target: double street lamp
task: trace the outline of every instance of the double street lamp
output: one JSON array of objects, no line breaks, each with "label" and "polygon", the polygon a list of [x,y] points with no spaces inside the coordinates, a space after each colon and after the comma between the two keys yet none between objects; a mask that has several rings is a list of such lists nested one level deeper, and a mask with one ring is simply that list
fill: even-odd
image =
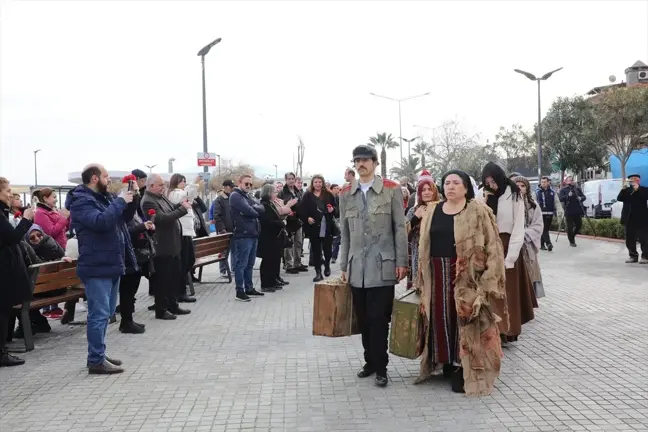
[{"label": "double street lamp", "polygon": [[562,67],[559,68],[547,73],[540,77],[536,77],[536,76],[528,72],[517,69],[513,70],[518,73],[523,75],[529,79],[537,82],[538,94],[538,112],[537,135],[538,180],[540,181],[542,174],[542,140],[541,117],[541,81],[544,81],[551,77],[554,73],[559,71],[564,68]]},{"label": "double street lamp", "polygon": [[370,93],[370,95],[381,98],[387,99],[393,101],[398,102],[399,120],[399,128],[400,150],[400,159],[402,162],[403,156],[403,151],[402,140],[403,142],[402,133],[401,108],[401,103],[409,100],[425,96],[430,95],[430,91],[426,93],[401,99],[392,98],[387,96],[375,94],[376,93]]},{"label": "double street lamp", "polygon": [[[221,38],[218,38],[207,45],[200,50],[197,55],[201,57],[202,75],[202,97],[203,119],[203,153],[208,153],[207,136],[206,106],[206,94],[205,71],[205,56],[208,54],[212,47],[221,42]],[[204,165],[204,172],[207,173],[208,171],[208,167]]]}]

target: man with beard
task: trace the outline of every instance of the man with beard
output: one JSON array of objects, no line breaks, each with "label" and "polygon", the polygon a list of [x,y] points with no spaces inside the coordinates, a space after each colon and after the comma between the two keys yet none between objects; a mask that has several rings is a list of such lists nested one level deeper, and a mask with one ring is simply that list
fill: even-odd
[{"label": "man with beard", "polygon": [[395,285],[407,276],[408,248],[403,207],[403,195],[399,184],[375,175],[378,159],[375,148],[368,145],[359,145],[353,151],[353,162],[361,179],[345,186],[340,197],[340,223],[342,236],[340,256],[341,279],[350,283],[353,299],[353,305],[361,331],[364,350],[365,365],[357,374],[361,379],[376,373],[375,384],[381,387],[387,386],[388,345],[387,341],[394,296]]},{"label": "man with beard", "polygon": [[137,268],[137,262],[131,243],[126,223],[131,220],[136,211],[132,192],[123,190],[116,199],[108,192],[109,174],[103,166],[94,164],[85,168],[82,173],[83,184],[73,189],[66,197],[66,208],[70,211],[72,227],[75,231],[78,239],[79,255],[77,263],[77,275],[84,284],[88,307],[87,322],[88,355],[87,364],[90,374],[111,374],[123,372],[122,361],[105,356],[105,337],[109,319],[115,312],[120,280],[127,265]]},{"label": "man with beard", "polygon": [[175,320],[177,315],[184,315],[189,314],[191,310],[181,309],[178,304],[177,296],[185,286],[185,276],[182,271],[181,255],[182,247],[182,229],[180,218],[185,215],[192,206],[187,200],[177,204],[171,203],[164,193],[165,183],[161,176],[153,173],[147,180],[146,191],[141,202],[142,211],[147,215],[152,214],[149,218],[155,223],[156,253],[153,261],[156,272],[151,276],[151,283],[155,299],[155,315],[157,319],[168,320]]},{"label": "man with beard", "polygon": [[301,263],[301,252],[303,245],[303,235],[300,218],[297,214],[298,206],[303,194],[295,185],[296,177],[294,173],[290,172],[284,175],[286,184],[279,192],[278,196],[283,202],[283,203],[291,208],[292,212],[287,218],[286,230],[292,235],[293,243],[291,247],[284,249],[284,260],[287,268],[286,272],[290,274],[295,274],[308,271],[308,267]]}]

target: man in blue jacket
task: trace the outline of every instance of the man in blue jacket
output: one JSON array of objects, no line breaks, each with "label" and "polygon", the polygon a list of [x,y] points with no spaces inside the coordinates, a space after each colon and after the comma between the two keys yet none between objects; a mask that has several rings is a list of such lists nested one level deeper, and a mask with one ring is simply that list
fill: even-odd
[{"label": "man in blue jacket", "polygon": [[260,204],[253,201],[248,195],[253,185],[251,175],[242,175],[239,179],[238,187],[233,190],[229,199],[230,209],[234,227],[231,249],[236,288],[236,300],[250,302],[250,296],[263,296],[264,294],[255,290],[253,286],[252,273],[255,262],[259,231],[259,214],[264,212],[264,207]]},{"label": "man in blue jacket", "polygon": [[543,227],[543,232],[541,238],[541,249],[552,251],[553,247],[550,238],[549,232],[556,212],[555,197],[555,193],[551,186],[551,182],[550,178],[545,176],[546,177],[542,177],[540,186],[536,192],[536,200],[540,207],[542,212],[544,226]]},{"label": "man in blue jacket", "polygon": [[82,175],[83,184],[75,188],[67,195],[66,206],[70,212],[72,228],[76,231],[78,241],[79,253],[77,264],[77,274],[84,285],[88,304],[87,327],[88,351],[87,365],[90,374],[111,374],[123,372],[122,361],[105,356],[105,337],[109,319],[115,312],[120,280],[127,266],[137,269],[137,261],[131,243],[126,223],[132,219],[136,211],[132,191],[123,191],[115,200],[108,192],[109,174],[102,165],[90,165],[83,170]]}]

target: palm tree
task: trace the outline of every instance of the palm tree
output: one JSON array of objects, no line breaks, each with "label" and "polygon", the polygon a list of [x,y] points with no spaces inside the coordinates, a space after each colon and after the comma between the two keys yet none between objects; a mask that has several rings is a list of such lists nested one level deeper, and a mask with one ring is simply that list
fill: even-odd
[{"label": "palm tree", "polygon": [[391,168],[390,172],[398,178],[406,177],[409,181],[413,183],[416,181],[418,174],[421,170],[421,166],[419,164],[420,160],[418,156],[411,155],[407,158],[404,157],[399,164],[399,166]]},{"label": "palm tree", "polygon": [[393,139],[392,134],[388,134],[386,132],[382,133],[377,133],[377,136],[369,138],[370,145],[377,146],[381,146],[380,158],[381,170],[381,176],[386,179],[387,175],[387,158],[386,149],[393,149],[398,147],[398,143]]},{"label": "palm tree", "polygon": [[432,149],[433,149],[431,144],[422,140],[415,145],[413,150],[416,155],[420,157],[421,165],[422,169],[428,168],[426,164],[426,156],[432,153]]}]

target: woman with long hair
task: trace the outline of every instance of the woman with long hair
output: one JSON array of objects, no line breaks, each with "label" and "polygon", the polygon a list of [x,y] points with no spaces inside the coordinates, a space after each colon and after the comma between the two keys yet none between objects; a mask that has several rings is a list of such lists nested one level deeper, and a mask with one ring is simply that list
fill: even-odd
[{"label": "woman with long hair", "polygon": [[525,207],[525,235],[524,244],[522,250],[522,256],[525,263],[528,274],[533,286],[534,306],[537,307],[537,295],[544,292],[540,267],[538,259],[538,255],[541,244],[541,239],[544,227],[543,216],[541,208],[536,202],[529,183],[528,179],[522,176],[518,176],[513,179],[519,188]]},{"label": "woman with long hair", "polygon": [[498,300],[505,299],[505,286],[504,252],[497,231],[496,221],[492,214],[482,203],[475,201],[469,177],[464,171],[450,170],[442,178],[445,200],[438,203],[429,203],[421,221],[417,278],[416,285],[421,290],[421,306],[424,324],[421,339],[423,349],[419,376],[415,383],[420,383],[438,374],[452,380],[452,391],[473,396],[487,395],[491,392],[500,371],[502,353],[497,322],[501,320],[507,321],[506,310],[501,316],[496,315],[492,304]]},{"label": "woman with long hair", "polygon": [[20,195],[14,192],[9,211],[9,221],[15,228],[20,222],[21,216],[26,207],[23,206],[23,203]]},{"label": "woman with long hair", "polygon": [[275,202],[277,195],[275,185],[271,184],[265,184],[261,190],[261,203],[264,207],[265,211],[259,215],[259,220],[261,229],[259,235],[257,250],[257,257],[262,258],[260,270],[261,288],[263,292],[274,292],[283,288],[287,283],[280,278],[281,259],[283,255],[283,251],[285,231],[285,224],[281,214],[280,209]]},{"label": "woman with long hair", "polygon": [[[313,259],[316,275],[313,281],[316,282],[323,280],[322,271],[322,263],[324,266],[324,276],[328,277],[331,273],[330,266],[333,238],[340,234],[334,219],[339,216],[338,209],[335,205],[335,200],[333,196],[325,187],[325,181],[323,175],[314,175],[311,180],[310,186],[304,195],[300,204],[300,211],[298,212],[303,222],[305,235],[308,237],[311,244],[311,255]],[[322,254],[324,257],[324,262],[322,262]]]},{"label": "woman with long hair", "polygon": [[509,323],[500,322],[500,331],[503,343],[516,341],[521,333],[522,325],[534,319],[534,300],[533,291],[525,263],[521,255],[521,250],[524,243],[525,231],[525,208],[524,201],[519,188],[515,182],[507,177],[503,169],[494,162],[488,162],[484,168],[482,174],[482,192],[480,197],[492,211],[496,218],[505,253],[506,283],[506,306],[501,299],[497,305],[499,311],[507,307],[509,314]]},{"label": "woman with long hair", "polygon": [[414,280],[418,272],[418,256],[419,254],[418,247],[420,236],[420,223],[427,208],[428,204],[439,201],[439,194],[438,189],[434,182],[433,178],[427,170],[422,172],[417,185],[416,194],[416,201],[414,206],[410,208],[406,215],[406,225],[408,236],[409,259],[407,287],[411,288]]},{"label": "woman with long hair", "polygon": [[[182,272],[182,284],[179,288],[177,293],[179,302],[191,303],[196,301],[195,297],[191,297],[187,295],[187,286],[188,278],[195,262],[195,251],[192,239],[196,236],[194,222],[194,212],[193,208],[189,208],[186,214],[179,219],[182,227],[182,248],[181,252]],[[186,177],[181,174],[173,174],[169,182],[169,187],[168,200],[175,204],[181,204],[184,200],[192,204],[195,199],[198,195],[199,187],[202,179],[199,175],[192,184],[187,184]]]},{"label": "woman with long hair", "polygon": [[66,208],[57,209],[58,198],[56,192],[51,188],[46,187],[35,191],[34,190],[33,195],[37,200],[35,216],[34,222],[42,228],[45,234],[50,236],[65,250],[67,242],[67,233],[70,223],[69,212]]},{"label": "woman with long hair", "polygon": [[9,325],[10,319],[13,315],[13,307],[30,299],[32,295],[29,276],[25,258],[20,243],[32,225],[34,214],[33,210],[29,208],[25,209],[18,224],[15,228],[9,221],[9,212],[13,197],[9,181],[5,177],[0,177],[0,273],[2,277],[2,289],[0,289],[0,367],[22,365],[25,361],[10,354],[6,349],[6,343],[10,330]]}]

